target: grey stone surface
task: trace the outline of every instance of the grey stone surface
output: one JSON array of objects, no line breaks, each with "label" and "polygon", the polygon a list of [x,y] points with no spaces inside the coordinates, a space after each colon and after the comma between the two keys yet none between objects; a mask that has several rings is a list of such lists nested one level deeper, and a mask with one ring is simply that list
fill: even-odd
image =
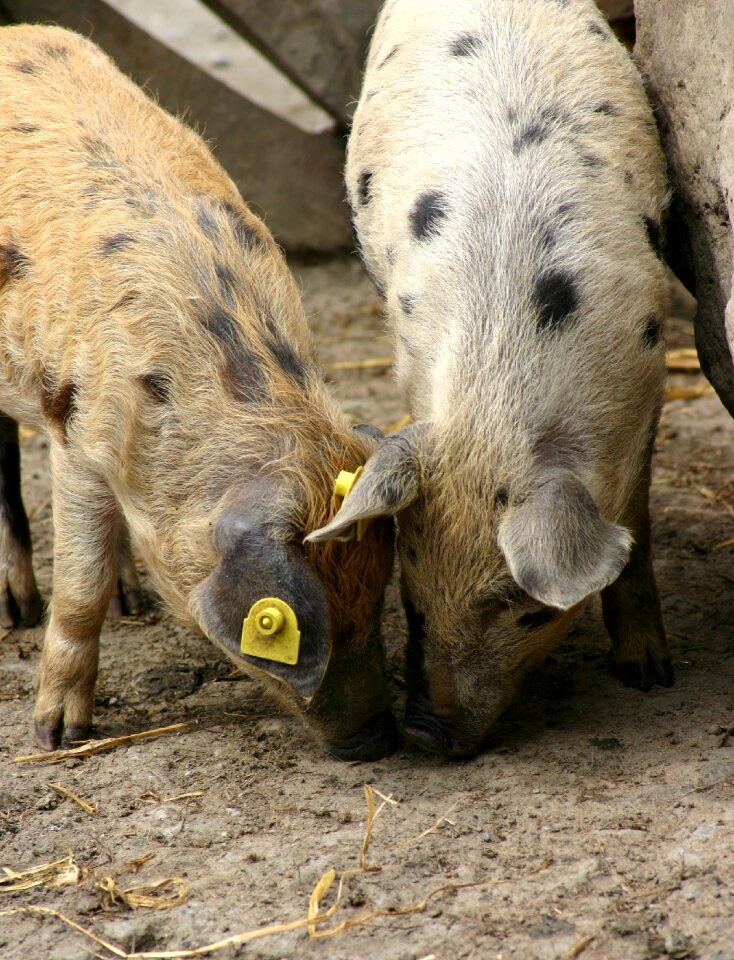
[{"label": "grey stone surface", "polygon": [[347,125],[360,90],[362,69],[369,33],[381,4],[380,0],[278,0],[274,3],[265,3],[261,0],[203,0],[206,4],[264,54],[318,103],[341,123]]},{"label": "grey stone surface", "polygon": [[635,55],[645,76],[651,98],[655,106],[669,164],[674,195],[670,213],[667,244],[669,263],[699,300],[695,321],[696,342],[703,369],[730,413],[734,416],[734,368],[732,364],[732,345],[734,341],[734,305],[732,301],[732,240],[731,219],[734,200],[734,116],[731,111],[734,92],[734,0],[636,0],[637,36]]}]

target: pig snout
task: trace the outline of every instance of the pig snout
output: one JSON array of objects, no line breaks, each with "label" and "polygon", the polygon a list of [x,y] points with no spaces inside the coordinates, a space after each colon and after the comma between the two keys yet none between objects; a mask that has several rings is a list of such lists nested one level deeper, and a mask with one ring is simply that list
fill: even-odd
[{"label": "pig snout", "polygon": [[358,760],[369,761],[379,760],[393,753],[397,747],[398,741],[397,723],[390,710],[384,710],[370,719],[364,726],[350,736],[326,741],[326,747],[330,754],[339,760],[350,761]]},{"label": "pig snout", "polygon": [[431,752],[458,758],[471,756],[477,752],[481,738],[466,731],[464,712],[457,705],[449,666],[435,667],[431,670],[433,683],[429,683],[421,655],[419,663],[415,664],[418,657],[414,649],[412,656],[409,644],[409,659],[415,662],[408,670],[409,685],[404,716],[400,726],[401,732],[407,740]]},{"label": "pig snout", "polygon": [[377,621],[368,642],[355,652],[353,639],[336,637],[331,659],[322,684],[306,711],[308,718],[320,732],[326,748],[333,756],[343,760],[377,760],[394,753],[398,743],[397,723],[391,711],[384,651],[379,635]]}]

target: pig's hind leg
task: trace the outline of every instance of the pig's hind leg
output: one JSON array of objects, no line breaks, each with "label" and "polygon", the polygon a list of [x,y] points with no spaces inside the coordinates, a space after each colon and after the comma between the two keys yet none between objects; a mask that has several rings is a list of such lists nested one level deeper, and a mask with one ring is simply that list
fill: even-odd
[{"label": "pig's hind leg", "polygon": [[643,690],[650,690],[654,684],[670,687],[675,681],[663,623],[659,595],[652,564],[650,523],[648,502],[649,488],[649,473],[641,479],[631,504],[629,516],[623,521],[633,534],[634,542],[628,563],[616,581],[602,592],[602,604],[605,623],[613,644],[615,671],[625,684]]},{"label": "pig's hind leg", "polygon": [[117,546],[118,578],[116,586],[110,598],[107,614],[111,619],[118,619],[126,615],[137,616],[144,610],[146,603],[133,558],[128,529],[124,519],[120,516]]},{"label": "pig's hind leg", "polygon": [[51,452],[54,523],[54,569],[50,614],[40,666],[34,719],[37,742],[44,749],[54,749],[61,744],[89,738],[98,662],[100,632],[110,597],[118,575],[117,541],[119,532],[118,505],[112,492],[104,480],[76,462],[72,452],[58,443],[53,443]]},{"label": "pig's hind leg", "polygon": [[38,623],[43,613],[43,604],[37,587],[32,564],[32,549],[29,525],[21,495],[20,478],[20,454],[17,421],[0,412],[0,626],[10,628],[17,624],[32,626]]}]

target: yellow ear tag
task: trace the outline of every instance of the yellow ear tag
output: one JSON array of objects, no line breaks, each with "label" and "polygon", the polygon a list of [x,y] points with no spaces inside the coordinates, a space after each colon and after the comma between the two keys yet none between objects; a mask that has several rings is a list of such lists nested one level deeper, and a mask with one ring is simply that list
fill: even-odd
[{"label": "yellow ear tag", "polygon": [[288,604],[277,598],[263,598],[254,603],[243,623],[241,642],[241,653],[288,664],[297,664],[299,655],[300,635],[296,614]]},{"label": "yellow ear tag", "polygon": [[[334,489],[334,494],[341,497],[345,500],[364,470],[360,465],[355,472],[341,471],[335,480]],[[356,521],[356,540],[361,542],[368,523],[368,519],[360,519]]]}]

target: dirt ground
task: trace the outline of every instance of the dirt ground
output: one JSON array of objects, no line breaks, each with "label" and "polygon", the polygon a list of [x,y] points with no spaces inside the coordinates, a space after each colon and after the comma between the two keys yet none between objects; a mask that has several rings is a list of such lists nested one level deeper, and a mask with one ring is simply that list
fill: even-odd
[{"label": "dirt ground", "polygon": [[[332,924],[417,903],[435,887],[481,881],[484,885],[437,893],[420,913],[379,917],[327,940],[311,940],[303,928],[223,950],[217,956],[259,958],[374,958],[380,960],[487,958],[626,960],[661,957],[730,960],[734,955],[734,738],[724,737],[734,722],[734,426],[714,395],[667,402],[657,445],[652,495],[657,568],[677,677],[676,686],[646,694],[620,686],[608,669],[608,643],[596,604],[590,604],[563,645],[531,674],[482,755],[465,763],[447,762],[403,745],[394,756],[378,763],[340,763],[325,756],[297,720],[284,716],[203,637],[179,628],[157,610],[142,621],[105,625],[96,706],[97,735],[119,735],[184,721],[191,725],[182,732],[54,766],[14,763],[15,756],[35,751],[31,730],[32,688],[43,629],[14,630],[0,642],[0,865],[18,872],[71,854],[86,876],[79,884],[0,894],[0,908],[48,905],[126,952],[191,949],[261,926],[304,918],[313,884],[332,866],[341,871],[357,867],[366,823],[365,783],[392,799],[375,821],[367,863],[382,868],[350,879]],[[390,425],[405,413],[387,367],[333,369],[333,363],[390,357],[378,301],[353,257],[298,267],[322,355],[342,404],[356,419]],[[0,917],[0,956],[5,960],[72,960],[113,954],[55,918],[26,912]],[[41,589],[50,594],[52,525],[45,441],[35,435],[24,442],[24,488],[32,524]],[[189,889],[183,904],[161,911],[115,906],[95,883],[108,875],[123,889],[179,876]],[[388,594],[384,627],[397,710],[401,708],[405,626],[395,584]],[[671,346],[690,344],[689,304],[679,297],[668,325]],[[672,376],[678,388],[706,387],[700,375]],[[64,787],[97,808],[92,815],[50,785]]]}]

